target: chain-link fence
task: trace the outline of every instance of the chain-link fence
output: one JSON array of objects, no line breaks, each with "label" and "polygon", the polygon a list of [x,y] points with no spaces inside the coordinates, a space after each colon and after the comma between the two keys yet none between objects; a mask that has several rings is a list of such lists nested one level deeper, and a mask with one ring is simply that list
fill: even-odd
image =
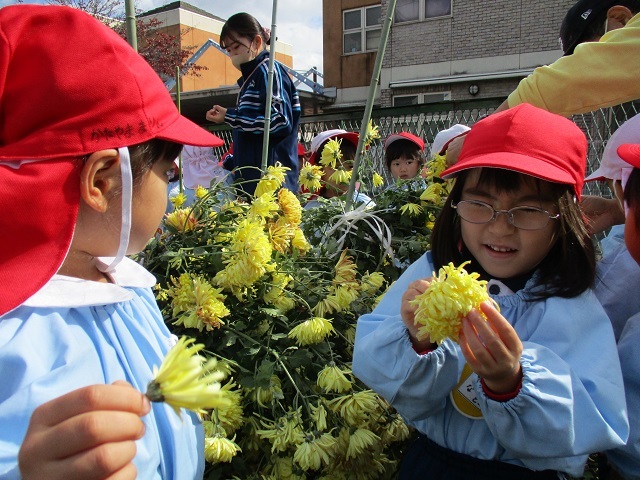
[{"label": "chain-link fence", "polygon": [[[408,131],[422,138],[430,146],[438,132],[459,123],[471,126],[479,119],[492,112],[501,103],[502,99],[484,99],[461,103],[451,102],[400,107],[374,109],[371,116],[372,123],[379,128],[381,139],[370,146],[367,154],[368,160],[367,165],[389,180],[390,175],[385,166],[382,144],[385,137],[391,133],[401,131]],[[640,108],[640,102],[632,102],[611,108],[602,109],[586,114],[572,116],[572,120],[583,130],[589,141],[587,173],[592,172],[598,166],[607,141],[615,130],[625,121],[636,114]],[[299,129],[299,140],[308,148],[313,137],[324,130],[340,128],[349,131],[359,132],[363,115],[363,108],[354,110],[302,117]],[[218,148],[215,153],[219,157],[227,150],[231,140],[231,130],[226,126],[217,126],[212,130],[225,141],[225,146]],[[590,182],[585,185],[585,194],[610,196],[609,188],[602,182]],[[360,172],[365,177],[370,178],[370,172]]]}]

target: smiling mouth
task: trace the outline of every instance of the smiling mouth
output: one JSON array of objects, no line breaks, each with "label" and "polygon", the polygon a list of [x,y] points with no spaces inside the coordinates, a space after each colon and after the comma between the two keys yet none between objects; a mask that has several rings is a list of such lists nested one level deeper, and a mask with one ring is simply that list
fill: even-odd
[{"label": "smiling mouth", "polygon": [[506,253],[515,252],[518,250],[505,247],[501,247],[492,245],[487,243],[486,247],[493,251],[501,253]]}]

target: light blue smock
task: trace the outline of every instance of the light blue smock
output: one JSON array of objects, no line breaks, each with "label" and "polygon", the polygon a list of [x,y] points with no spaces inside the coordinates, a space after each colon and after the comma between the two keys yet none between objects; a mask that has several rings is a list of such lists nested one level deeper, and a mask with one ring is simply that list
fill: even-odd
[{"label": "light blue smock", "polygon": [[627,320],[618,342],[618,348],[625,388],[630,427],[630,434],[626,445],[606,453],[610,463],[627,480],[640,480],[640,312]]},{"label": "light blue smock", "polygon": [[[144,393],[153,376],[152,367],[158,366],[175,340],[165,325],[150,286],[155,285],[155,278],[142,267],[125,258],[112,276],[115,285],[56,275],[37,293],[18,308],[0,317],[0,454],[0,478],[4,480],[21,478],[17,466],[17,456],[32,413],[37,406],[76,389],[94,384],[110,384],[118,380],[125,380]],[[168,405],[153,403],[151,412],[143,418],[146,428],[143,438],[136,442],[137,452],[134,462],[140,479],[202,479],[204,470],[204,435],[202,425],[195,414],[182,410],[180,417]]]},{"label": "light blue smock", "polygon": [[596,295],[610,319],[612,324],[616,340],[618,340],[627,320],[640,311],[640,268],[629,253],[624,241],[624,225],[615,225],[602,241],[603,257],[597,264],[596,279],[594,290]]},{"label": "light blue smock", "polygon": [[[409,424],[443,447],[481,459],[502,461],[536,470],[558,470],[577,477],[582,474],[588,454],[624,445],[629,431],[621,371],[611,324],[591,290],[571,299],[555,297],[527,303],[523,300],[535,285],[535,276],[518,292],[491,296],[500,305],[501,313],[514,327],[524,346],[521,361],[523,376],[521,389],[515,398],[504,402],[492,400],[484,393],[479,378],[473,373],[458,387],[465,361],[458,344],[448,339],[432,352],[422,355],[415,352],[400,315],[401,298],[411,281],[432,276],[432,263],[429,252],[411,265],[392,286],[372,313],[361,316],[357,323],[352,373],[393,405]],[[480,418],[468,416],[475,411]]]}]

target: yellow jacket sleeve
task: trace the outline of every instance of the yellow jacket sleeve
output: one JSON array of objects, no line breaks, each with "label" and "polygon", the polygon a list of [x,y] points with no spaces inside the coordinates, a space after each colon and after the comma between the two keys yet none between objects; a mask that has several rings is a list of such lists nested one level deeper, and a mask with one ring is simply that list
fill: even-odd
[{"label": "yellow jacket sleeve", "polygon": [[598,42],[586,42],[578,45],[572,55],[562,57],[550,65],[536,68],[534,72],[520,82],[516,90],[509,95],[508,100],[509,107],[524,103],[529,103],[554,113],[566,116],[593,111],[599,108],[609,107],[640,98],[640,14],[636,14],[624,27],[606,33]]}]

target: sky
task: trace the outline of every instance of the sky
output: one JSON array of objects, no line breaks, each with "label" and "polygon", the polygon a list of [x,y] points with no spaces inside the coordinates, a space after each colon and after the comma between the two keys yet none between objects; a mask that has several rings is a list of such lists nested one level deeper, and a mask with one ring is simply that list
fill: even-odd
[{"label": "sky", "polygon": [[[277,0],[276,23],[276,35],[278,39],[293,46],[293,66],[295,70],[305,71],[314,65],[322,73],[322,0]],[[238,12],[247,12],[255,16],[264,28],[271,28],[273,5],[272,1],[264,0],[185,0],[189,3],[224,19]],[[171,0],[135,0],[135,8],[145,11],[171,3]],[[16,0],[0,0],[0,7],[13,4]],[[26,0],[22,3],[44,3],[43,0]]]}]

